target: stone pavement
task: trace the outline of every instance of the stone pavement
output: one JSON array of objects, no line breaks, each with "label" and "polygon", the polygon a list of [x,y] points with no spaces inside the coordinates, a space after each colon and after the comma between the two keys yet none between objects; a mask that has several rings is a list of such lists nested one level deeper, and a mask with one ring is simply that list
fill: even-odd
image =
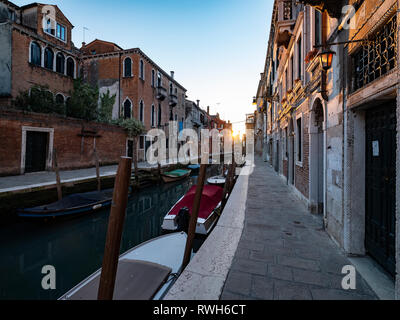
[{"label": "stone pavement", "polygon": [[248,299],[275,300],[366,300],[374,300],[378,298],[361,276],[357,274],[357,289],[348,291],[342,289],[341,283],[344,276],[341,272],[344,265],[352,265],[345,255],[324,231],[321,217],[311,215],[302,201],[297,198],[286,184],[267,163],[258,158],[253,174],[249,178],[249,183],[244,230],[221,296],[221,300],[244,300]]}]

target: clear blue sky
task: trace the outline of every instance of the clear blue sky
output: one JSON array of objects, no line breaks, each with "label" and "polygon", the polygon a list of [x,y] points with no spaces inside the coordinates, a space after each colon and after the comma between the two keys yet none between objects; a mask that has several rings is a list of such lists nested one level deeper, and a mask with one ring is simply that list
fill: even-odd
[{"label": "clear blue sky", "polygon": [[[243,121],[246,113],[253,113],[252,98],[256,93],[259,79],[264,66],[273,4],[273,0],[116,0],[109,1],[100,0],[53,0],[48,4],[57,4],[75,27],[73,33],[73,41],[78,48],[83,40],[83,27],[87,27],[86,38],[87,43],[97,38],[117,43],[125,49],[139,47],[166,72],[173,70],[176,78],[188,91],[189,100],[199,99],[203,108],[210,104],[212,113],[219,112],[224,119],[232,122]],[[24,5],[33,1],[13,0],[18,5]]]}]

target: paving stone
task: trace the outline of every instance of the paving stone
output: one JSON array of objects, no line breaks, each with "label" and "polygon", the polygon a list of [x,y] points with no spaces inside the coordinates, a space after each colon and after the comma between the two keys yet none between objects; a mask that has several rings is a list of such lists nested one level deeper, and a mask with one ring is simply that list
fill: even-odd
[{"label": "paving stone", "polygon": [[272,300],[273,298],[274,291],[273,290],[273,283],[272,279],[266,278],[265,277],[253,276],[253,283],[251,291],[251,297],[264,300]]},{"label": "paving stone", "polygon": [[249,295],[250,293],[252,282],[252,278],[250,274],[245,273],[241,272],[231,271],[229,274],[224,288],[229,291],[233,293],[244,295]]},{"label": "paving stone", "polygon": [[362,278],[357,274],[357,290],[348,292],[342,289],[341,284],[343,277],[341,273],[343,266],[351,264],[349,260],[331,239],[323,228],[322,216],[311,215],[302,201],[293,194],[291,190],[277,174],[264,162],[257,158],[253,174],[249,178],[249,185],[243,234],[239,243],[221,299],[228,299],[243,300],[247,299],[278,300],[351,300],[376,299],[377,297]]},{"label": "paving stone", "polygon": [[308,287],[306,285],[302,285],[294,284],[289,282],[275,281],[274,286],[274,299],[277,300],[312,300],[312,296],[310,291]]},{"label": "paving stone", "polygon": [[240,271],[246,273],[252,274],[263,275],[265,276],[267,273],[267,264],[263,262],[245,259],[237,258],[235,258],[232,264],[232,270]]},{"label": "paving stone", "polygon": [[278,259],[278,264],[279,264],[296,268],[304,269],[313,270],[317,271],[320,270],[319,263],[318,261],[300,258],[287,256],[279,256]]},{"label": "paving stone", "polygon": [[271,278],[283,280],[289,280],[289,281],[293,280],[293,275],[292,270],[291,268],[278,265],[269,265],[268,268],[268,274]]}]

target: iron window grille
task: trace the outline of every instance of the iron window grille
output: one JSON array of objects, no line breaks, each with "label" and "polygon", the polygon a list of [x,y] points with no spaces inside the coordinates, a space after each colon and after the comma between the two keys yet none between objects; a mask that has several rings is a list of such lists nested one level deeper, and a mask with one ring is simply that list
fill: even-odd
[{"label": "iron window grille", "polygon": [[353,92],[365,86],[375,80],[383,76],[396,67],[397,63],[396,59],[397,53],[397,16],[395,15],[366,43],[353,55]]}]

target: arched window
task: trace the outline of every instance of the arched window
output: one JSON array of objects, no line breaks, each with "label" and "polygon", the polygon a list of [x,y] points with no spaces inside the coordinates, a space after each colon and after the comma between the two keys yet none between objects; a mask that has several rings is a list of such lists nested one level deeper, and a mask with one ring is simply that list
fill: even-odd
[{"label": "arched window", "polygon": [[53,49],[51,49],[47,47],[45,50],[44,59],[44,67],[50,70],[53,70],[54,68],[54,54],[52,50]]},{"label": "arched window", "polygon": [[38,43],[34,42],[32,42],[31,45],[31,55],[30,59],[32,64],[39,66],[41,66],[41,49]]},{"label": "arched window", "polygon": [[158,126],[161,126],[162,116],[162,109],[161,104],[159,104],[158,109]]},{"label": "arched window", "polygon": [[139,119],[143,124],[144,122],[144,104],[142,100],[141,99],[139,106]]},{"label": "arched window", "polygon": [[154,127],[155,127],[156,116],[155,113],[155,107],[156,106],[152,105],[151,110],[151,126]]},{"label": "arched window", "polygon": [[173,92],[173,86],[171,82],[170,84],[170,93],[172,96]]},{"label": "arched window", "polygon": [[64,96],[61,94],[57,94],[55,98],[57,104],[64,104]]},{"label": "arched window", "polygon": [[56,72],[63,74],[65,73],[65,58],[63,54],[59,52],[56,57]]},{"label": "arched window", "polygon": [[74,78],[75,70],[75,64],[74,60],[70,57],[68,57],[67,60],[67,76]]},{"label": "arched window", "polygon": [[132,105],[130,100],[128,98],[124,103],[124,119],[130,119],[132,116]]},{"label": "arched window", "polygon": [[124,77],[132,77],[132,62],[131,58],[127,57],[124,61]]}]

